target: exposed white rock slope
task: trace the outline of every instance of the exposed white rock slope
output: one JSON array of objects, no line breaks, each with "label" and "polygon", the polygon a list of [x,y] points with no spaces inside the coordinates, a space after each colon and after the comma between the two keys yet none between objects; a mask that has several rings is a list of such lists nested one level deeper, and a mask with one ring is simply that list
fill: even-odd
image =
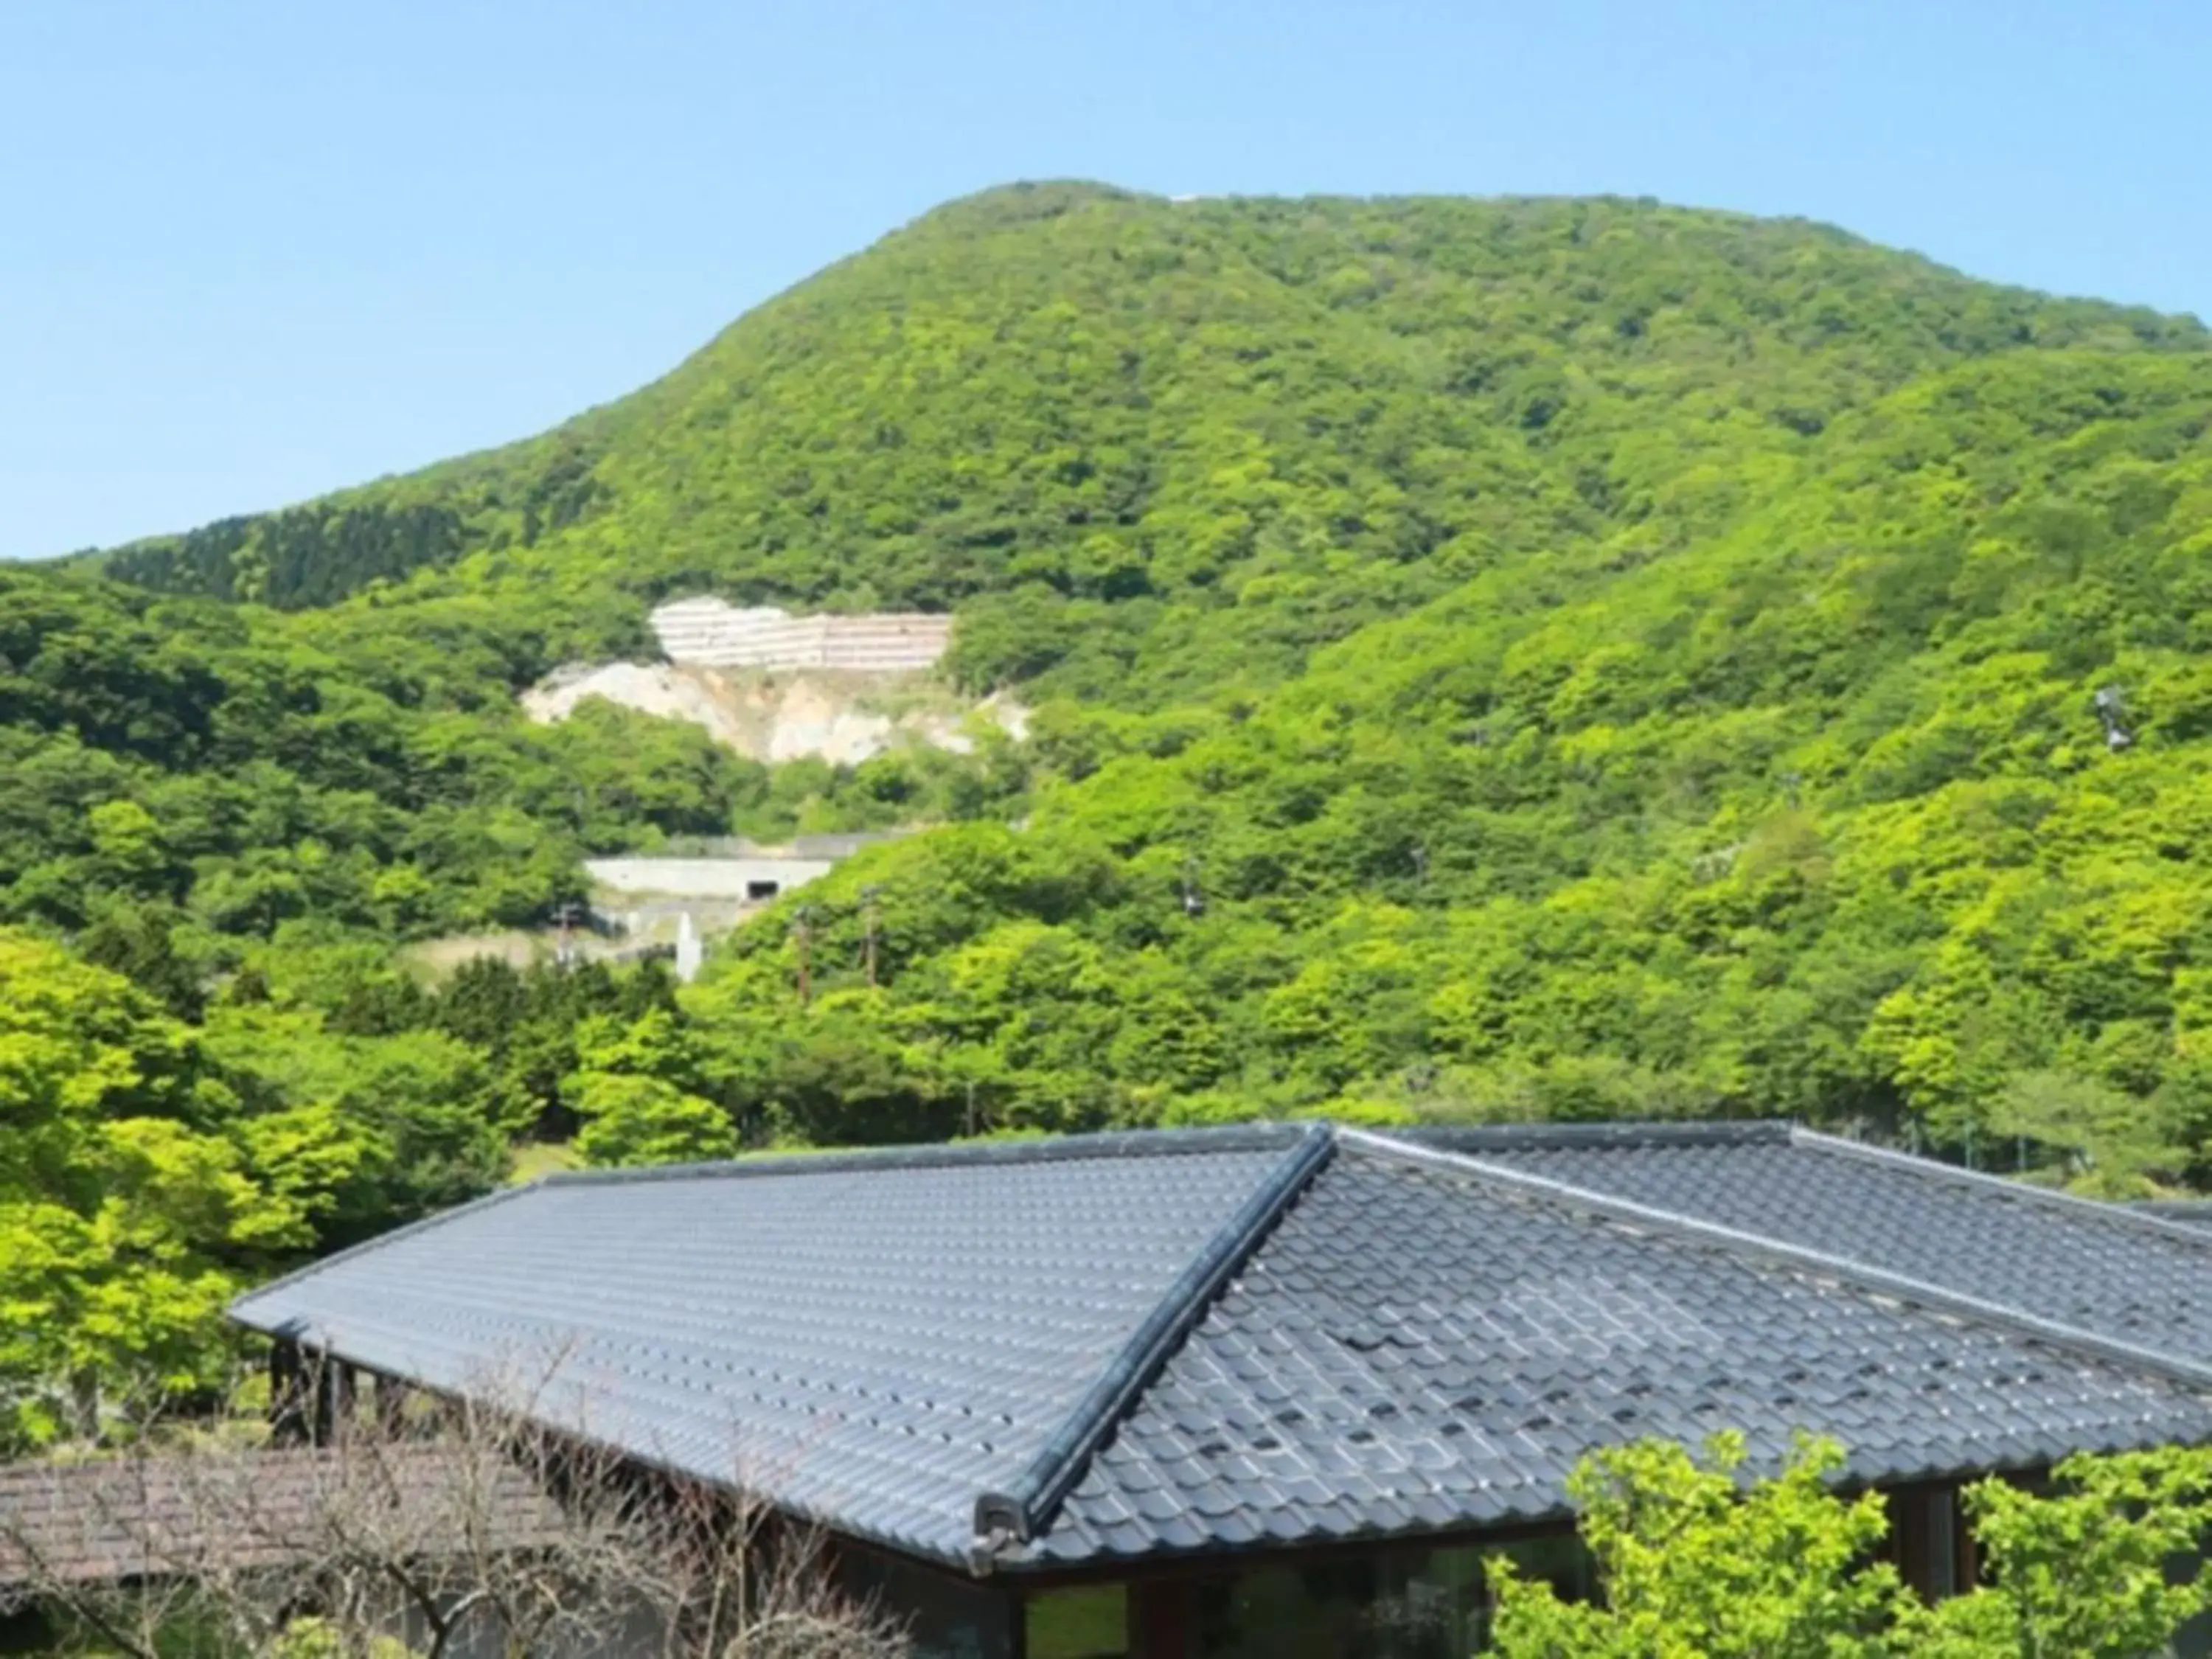
[{"label": "exposed white rock slope", "polygon": [[717,599],[692,599],[659,607],[651,619],[670,661],[566,665],[522,695],[522,706],[531,718],[545,724],[565,719],[587,698],[599,697],[639,712],[698,724],[720,744],[771,763],[810,757],[849,765],[909,741],[962,753],[974,747],[967,721],[976,714],[1018,738],[1026,728],[1026,710],[1001,695],[972,706],[956,706],[948,695],[930,695],[928,676],[949,640],[950,618],[915,614],[847,617],[796,617],[775,608],[735,609]]}]

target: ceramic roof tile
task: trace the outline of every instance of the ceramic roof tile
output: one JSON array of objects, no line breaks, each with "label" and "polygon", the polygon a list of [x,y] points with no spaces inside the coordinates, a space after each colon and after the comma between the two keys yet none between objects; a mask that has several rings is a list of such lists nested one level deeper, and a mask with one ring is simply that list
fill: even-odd
[{"label": "ceramic roof tile", "polygon": [[1620,1198],[1842,1258],[2041,1316],[2111,1339],[2212,1364],[2212,1233],[2124,1207],[2103,1205],[1771,1124],[1575,1134],[1537,1130],[1447,1132],[1420,1137],[1423,1141]]},{"label": "ceramic roof tile", "polygon": [[984,1497],[1030,1491],[999,1551],[1005,1569],[1463,1527],[1559,1514],[1567,1472],[1594,1445],[1739,1427],[1771,1461],[1800,1429],[1836,1436],[1869,1480],[2031,1465],[2075,1450],[2212,1438],[2212,1236],[1858,1153],[1765,1127],[1442,1136],[1472,1158],[1358,1136],[1262,1128],[560,1180],[464,1210],[328,1261],[244,1298],[238,1316],[371,1367],[453,1389],[544,1378],[535,1409],[648,1459],[756,1489],[832,1527],[945,1560],[969,1557]]},{"label": "ceramic roof tile", "polygon": [[[1092,1514],[1119,1514],[1120,1485],[1137,1472],[1195,1493],[1189,1512],[1213,1548],[1237,1547],[1256,1528],[1276,1543],[1563,1513],[1565,1475],[1590,1447],[1654,1435],[1694,1443],[1722,1427],[1743,1430],[1759,1459],[1777,1462],[1799,1431],[1833,1435],[1850,1446],[1852,1474],[1869,1481],[2039,1463],[2074,1450],[2212,1438],[2212,1401],[2202,1389],[1768,1260],[1743,1258],[1711,1242],[1632,1224],[1486,1178],[1341,1147],[1127,1415],[1119,1442],[1146,1449],[1137,1462],[1095,1461],[1024,1564],[1053,1565],[1127,1552],[1127,1534],[1103,1534]],[[1238,1356],[1295,1332],[1294,1403],[1267,1409],[1239,1369]],[[1215,1427],[1202,1443],[1173,1446],[1158,1435],[1163,1400],[1206,1401]]]},{"label": "ceramic roof tile", "polygon": [[444,1388],[527,1390],[533,1410],[653,1462],[712,1480],[744,1480],[776,1501],[842,1528],[938,1557],[960,1559],[972,1540],[975,1494],[1012,1480],[1057,1430],[1227,1218],[1280,1168],[1292,1135],[1266,1129],[1217,1135],[1130,1137],[938,1158],[786,1160],[621,1178],[560,1179],[485,1202],[319,1265],[241,1299],[234,1316],[262,1331],[292,1331],[346,1361]]}]

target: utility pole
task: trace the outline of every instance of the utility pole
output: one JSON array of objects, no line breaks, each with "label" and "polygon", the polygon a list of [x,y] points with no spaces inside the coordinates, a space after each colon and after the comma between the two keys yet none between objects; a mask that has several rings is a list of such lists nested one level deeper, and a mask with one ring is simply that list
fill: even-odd
[{"label": "utility pole", "polygon": [[793,932],[798,952],[797,986],[799,1003],[803,1006],[808,1006],[811,999],[810,956],[811,937],[811,907],[801,905],[795,911]]},{"label": "utility pole", "polygon": [[881,890],[878,884],[868,884],[861,889],[864,908],[864,961],[866,981],[872,989],[878,983],[878,898]]},{"label": "utility pole", "polygon": [[574,901],[563,901],[555,910],[554,916],[559,929],[556,948],[556,962],[563,967],[570,966],[574,960],[573,927],[580,917],[580,908]]}]

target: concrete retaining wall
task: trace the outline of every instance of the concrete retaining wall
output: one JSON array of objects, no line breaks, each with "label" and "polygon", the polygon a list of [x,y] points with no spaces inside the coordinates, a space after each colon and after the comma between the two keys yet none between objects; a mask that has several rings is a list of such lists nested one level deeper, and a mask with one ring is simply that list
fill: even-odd
[{"label": "concrete retaining wall", "polygon": [[[815,880],[832,868],[833,860],[764,857],[691,859],[641,857],[616,857],[586,860],[585,868],[596,887],[607,893],[631,896],[744,900],[770,897]],[[773,883],[775,894],[761,893],[759,889]]]},{"label": "concrete retaining wall", "polygon": [[949,645],[951,617],[923,613],[888,613],[859,617],[795,617],[776,607],[737,608],[715,598],[696,597],[661,605],[649,617],[665,653],[672,662],[709,667],[837,670],[873,672],[916,672],[933,667]]}]

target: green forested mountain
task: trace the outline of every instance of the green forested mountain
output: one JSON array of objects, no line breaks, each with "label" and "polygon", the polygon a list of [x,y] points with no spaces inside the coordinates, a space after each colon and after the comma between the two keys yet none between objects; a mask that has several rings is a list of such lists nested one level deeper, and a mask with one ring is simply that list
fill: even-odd
[{"label": "green forested mountain", "polygon": [[1155,706],[1237,677],[1267,684],[1292,671],[1308,647],[1434,597],[1504,559],[1559,551],[1655,517],[1675,537],[1713,527],[1840,414],[1948,363],[2024,349],[2201,349],[2202,329],[2155,315],[1997,289],[1820,228],[1614,201],[1164,201],[1077,185],[1003,190],[949,205],[757,309],[660,382],[541,439],[266,517],[239,519],[110,555],[108,569],[142,585],[308,607],[423,567],[446,567],[408,597],[495,594],[571,630],[634,626],[643,600],[700,588],[814,607],[959,609],[967,621],[961,671],[978,682],[1051,670],[1048,689]]},{"label": "green forested mountain", "polygon": [[[826,1141],[1305,1111],[1468,1115],[1795,1113],[2118,1188],[2212,1177],[2212,350],[2195,322],[1995,288],[1823,228],[1615,201],[1164,201],[1073,185],[999,191],[944,208],[752,313],[661,382],[535,441],[60,568],[0,569],[0,921],[18,928],[0,965],[0,1125],[44,1125],[48,1161],[0,1158],[0,1235],[59,1237],[27,1203],[78,1214],[83,1260],[0,1294],[122,1338],[91,1291],[158,1263],[186,1338],[216,1275],[361,1233],[494,1179],[508,1136],[575,1130],[593,1158],[668,1157],[772,1133]],[[1036,713],[1029,739],[976,755],[763,769],[678,727],[599,706],[556,729],[524,724],[512,692],[568,655],[642,650],[649,603],[696,590],[805,606],[950,608],[964,681],[1017,684]],[[399,939],[538,918],[575,890],[580,854],[689,833],[892,822],[943,825],[864,854],[738,936],[695,988],[474,973],[430,995],[392,965]],[[167,1231],[112,1213],[102,1191],[228,1194]],[[98,1056],[99,1086],[64,1089],[52,1055]],[[0,1382],[63,1363],[0,1355]]]}]

